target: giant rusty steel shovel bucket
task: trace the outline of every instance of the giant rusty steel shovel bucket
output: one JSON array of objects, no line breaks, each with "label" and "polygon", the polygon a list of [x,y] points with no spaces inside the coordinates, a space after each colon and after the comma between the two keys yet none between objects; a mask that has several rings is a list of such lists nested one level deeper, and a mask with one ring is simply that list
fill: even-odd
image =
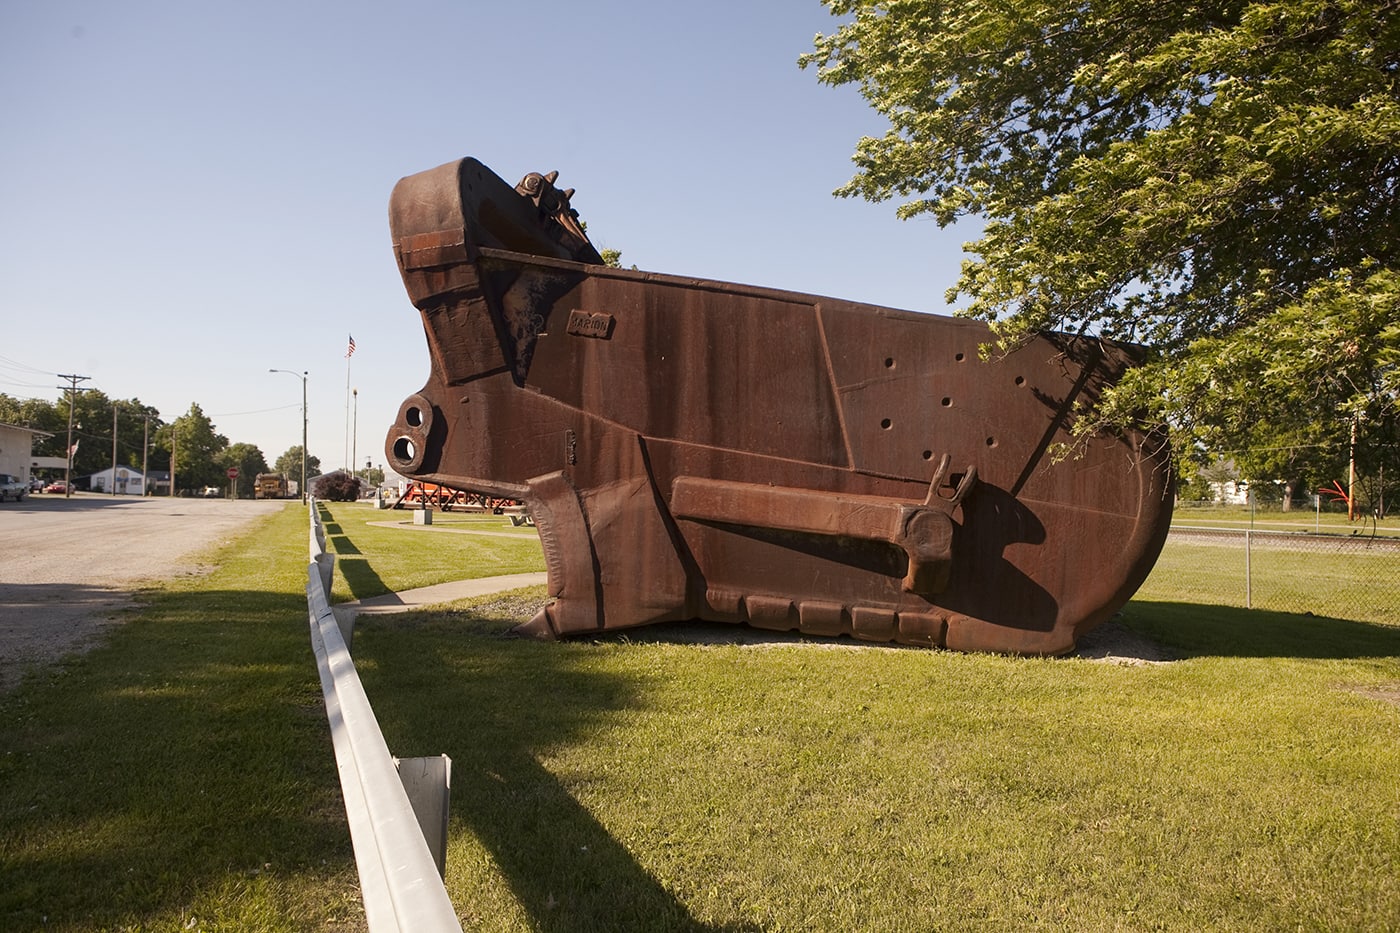
[{"label": "giant rusty steel shovel bucket", "polygon": [[[433,366],[427,384],[403,403],[385,444],[392,469],[411,479],[525,501],[538,528],[548,568],[550,603],[523,630],[544,637],[584,634],[675,620],[702,619],[814,634],[970,650],[1058,655],[1122,606],[1146,577],[1166,537],[1172,501],[1169,452],[1160,433],[1141,432],[1070,438],[1073,406],[1089,404],[1134,361],[1131,347],[1047,333],[1004,356],[982,361],[977,350],[991,335],[980,323],[788,292],[606,267],[587,239],[554,176],[529,175],[514,188],[472,158],[401,179],[389,205],[394,249],[409,296],[422,315]],[[1068,442],[1077,454],[1058,460],[1053,451]]]}]

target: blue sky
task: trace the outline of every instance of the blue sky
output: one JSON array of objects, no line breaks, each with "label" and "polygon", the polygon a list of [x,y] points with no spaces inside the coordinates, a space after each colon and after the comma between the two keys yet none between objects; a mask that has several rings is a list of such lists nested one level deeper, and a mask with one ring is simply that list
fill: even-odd
[{"label": "blue sky", "polygon": [[[852,175],[851,153],[861,135],[880,135],[885,125],[853,88],[831,89],[795,65],[816,34],[840,25],[816,0],[428,2],[101,2],[6,0],[0,14],[0,393],[58,399],[57,373],[77,373],[113,398],[140,398],[170,420],[197,403],[231,441],[258,444],[270,462],[301,439],[300,381],[267,369],[308,370],[309,450],[328,468],[342,465],[351,446],[357,463],[383,463],[383,439],[401,401],[427,381],[428,359],[418,315],[406,298],[391,252],[385,211],[396,179],[470,154],[513,183],[529,171],[558,170],[597,246],[622,249],[624,265],[945,313],[943,293],[954,281],[970,231],[896,220],[893,205],[834,198],[830,192]],[[358,401],[347,407],[346,337],[358,343],[347,374]]]}]

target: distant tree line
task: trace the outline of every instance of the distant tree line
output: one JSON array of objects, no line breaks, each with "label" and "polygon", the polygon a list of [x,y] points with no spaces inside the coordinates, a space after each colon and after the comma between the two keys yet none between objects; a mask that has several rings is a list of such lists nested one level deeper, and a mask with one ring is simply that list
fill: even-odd
[{"label": "distant tree line", "polygon": [[[270,469],[263,452],[255,444],[232,442],[220,432],[197,403],[167,423],[156,409],[136,399],[114,400],[98,389],[80,389],[72,394],[73,477],[75,482],[113,466],[113,441],[115,436],[116,465],[150,472],[170,474],[173,460],[176,494],[191,494],[207,487],[228,488],[228,470],[237,468],[234,493],[239,498],[252,498],[256,474],[276,471],[300,482],[304,452],[300,444],[287,449]],[[0,422],[32,428],[52,436],[34,438],[33,453],[36,457],[65,457],[69,434],[69,400],[68,393],[56,401],[15,398],[0,392]],[[307,457],[306,476],[314,476],[321,470],[318,458]]]}]

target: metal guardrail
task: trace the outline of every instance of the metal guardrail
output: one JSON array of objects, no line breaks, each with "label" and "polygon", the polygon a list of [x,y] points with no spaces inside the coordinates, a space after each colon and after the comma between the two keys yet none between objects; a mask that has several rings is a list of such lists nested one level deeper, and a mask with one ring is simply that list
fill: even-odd
[{"label": "metal guardrail", "polygon": [[[327,552],[315,500],[310,500],[311,533],[307,591],[311,639],[317,662],[370,933],[462,931],[443,883],[440,864],[435,860],[400,775],[396,760],[391,756],[360,681],[344,637],[329,604],[328,590],[335,557]],[[445,758],[428,760],[450,764]]]}]

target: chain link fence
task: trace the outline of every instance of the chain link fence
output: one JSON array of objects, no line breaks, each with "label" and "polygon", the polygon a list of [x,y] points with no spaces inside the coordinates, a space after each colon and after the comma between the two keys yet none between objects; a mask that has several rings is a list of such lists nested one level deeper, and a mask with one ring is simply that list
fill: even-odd
[{"label": "chain link fence", "polygon": [[1195,602],[1316,615],[1347,620],[1400,625],[1400,539],[1359,533],[1350,535],[1227,529],[1174,524],[1156,566],[1138,594],[1139,599]]}]

